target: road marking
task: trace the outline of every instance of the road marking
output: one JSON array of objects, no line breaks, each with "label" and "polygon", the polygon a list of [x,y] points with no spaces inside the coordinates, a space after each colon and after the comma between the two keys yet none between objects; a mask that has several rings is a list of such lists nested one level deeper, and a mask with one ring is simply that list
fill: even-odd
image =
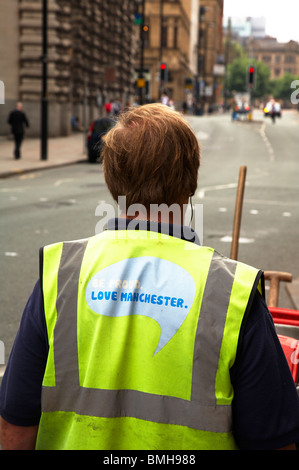
[{"label": "road marking", "polygon": [[62,179],[55,182],[54,185],[56,187],[61,186],[63,184],[68,183],[74,181],[74,179],[72,178],[64,178],[66,179]]},{"label": "road marking", "polygon": [[5,372],[5,368],[7,367],[3,366],[5,367],[0,367],[0,378],[3,378]]},{"label": "road marking", "polygon": [[35,173],[28,173],[21,175],[20,175],[18,179],[20,180],[24,180],[35,179],[35,178],[40,176],[40,173],[39,173],[33,172]]},{"label": "road marking", "polygon": [[253,210],[250,210],[250,213],[251,215],[255,215],[259,214],[259,211],[255,209],[251,209]]},{"label": "road marking", "polygon": [[284,212],[283,211],[282,216],[287,217],[291,217],[292,216],[291,212]]},{"label": "road marking", "polygon": [[41,201],[39,202],[47,202],[49,199],[45,197],[41,197],[39,200]]},{"label": "road marking", "polygon": [[6,252],[3,254],[7,257],[17,257],[18,255],[18,253],[14,252]]},{"label": "road marking", "polygon": [[8,193],[21,192],[25,191],[28,188],[23,187],[19,187],[18,189],[18,187],[14,188],[9,187],[7,188],[0,188],[0,192],[4,193]]},{"label": "road marking", "polygon": [[260,126],[259,132],[266,147],[270,158],[270,162],[272,162],[272,164],[275,160],[275,157],[274,150],[265,132],[266,127],[266,123],[264,122],[261,127]]},{"label": "road marking", "polygon": [[297,201],[279,201],[275,200],[251,199],[246,199],[246,202],[252,204],[266,205],[270,205],[281,206],[281,207],[285,206],[294,207],[298,207],[299,205]]},{"label": "road marking", "polygon": [[199,141],[206,140],[208,140],[210,136],[209,135],[208,133],[202,131],[198,131],[200,132],[197,132],[196,136]]},{"label": "road marking", "polygon": [[216,185],[212,186],[204,187],[198,190],[196,194],[196,197],[203,199],[205,197],[205,193],[209,191],[218,191],[228,189],[233,189],[237,187],[237,183],[227,183],[229,184]]},{"label": "road marking", "polygon": [[[239,243],[242,244],[248,244],[256,242],[254,238],[250,238],[240,237],[239,239]],[[221,238],[220,237],[220,241],[226,243],[231,243],[232,241],[232,236],[225,236]]]},{"label": "road marking", "polygon": [[222,213],[226,213],[227,212],[227,208],[221,207],[217,210]]}]

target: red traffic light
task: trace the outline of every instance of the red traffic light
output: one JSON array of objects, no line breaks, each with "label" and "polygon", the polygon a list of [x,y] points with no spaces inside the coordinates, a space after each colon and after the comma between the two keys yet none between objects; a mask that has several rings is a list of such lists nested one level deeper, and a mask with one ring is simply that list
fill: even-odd
[{"label": "red traffic light", "polygon": [[160,81],[165,83],[163,84],[166,84],[168,81],[168,70],[167,63],[162,63],[164,62],[160,63]]},{"label": "red traffic light", "polygon": [[253,66],[249,66],[248,71],[248,84],[250,88],[252,88],[254,87],[255,77],[255,67]]}]

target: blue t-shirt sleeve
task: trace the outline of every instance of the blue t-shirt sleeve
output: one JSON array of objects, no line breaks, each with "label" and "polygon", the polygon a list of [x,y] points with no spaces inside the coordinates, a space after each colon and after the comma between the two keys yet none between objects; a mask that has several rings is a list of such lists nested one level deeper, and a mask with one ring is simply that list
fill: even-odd
[{"label": "blue t-shirt sleeve", "polygon": [[45,370],[48,353],[48,342],[42,294],[39,280],[38,280],[28,301],[23,314],[20,325],[10,356],[2,382],[0,393],[0,411],[2,418],[14,425],[21,426],[32,426],[38,424],[41,416],[41,392],[42,382]]},{"label": "blue t-shirt sleeve", "polygon": [[299,399],[293,379],[278,337],[276,333],[272,317],[262,296],[257,291],[247,321],[236,365],[231,370],[231,377],[234,389],[233,414],[234,434],[240,448],[251,450],[266,450],[277,449],[293,443],[299,443]]}]

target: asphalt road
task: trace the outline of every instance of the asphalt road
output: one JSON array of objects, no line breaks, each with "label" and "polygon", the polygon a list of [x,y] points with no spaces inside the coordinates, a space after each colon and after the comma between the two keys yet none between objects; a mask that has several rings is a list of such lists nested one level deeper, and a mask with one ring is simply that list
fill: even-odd
[{"label": "asphalt road", "polygon": [[[282,118],[274,124],[268,119],[264,119],[262,113],[255,111],[254,122],[239,122],[233,123],[225,117],[207,119],[198,123],[198,137],[202,144],[203,155],[196,202],[204,203],[204,244],[211,245],[226,255],[230,254],[231,245],[229,239],[231,237],[235,205],[236,189],[241,165],[247,166],[247,173],[241,229],[241,242],[239,248],[239,259],[245,262],[265,270],[275,270],[292,272],[295,279],[299,274],[298,236],[299,210],[299,186],[298,181],[299,159],[299,115],[285,112]],[[196,127],[195,118],[191,123]]]},{"label": "asphalt road", "polygon": [[[299,157],[299,114],[287,113],[273,125],[257,111],[254,115],[255,122],[232,122],[229,115],[188,117],[201,143],[202,157],[198,190],[193,200],[193,204],[203,204],[203,243],[229,256],[230,252],[236,193],[240,165],[247,165],[246,187],[242,220],[239,259],[264,270],[277,270],[291,272],[295,278],[299,277],[298,230],[299,212],[299,187],[298,183]],[[0,317],[0,340],[4,343],[6,359],[9,355],[25,304],[38,277],[39,271],[38,253],[41,246],[59,241],[83,238],[93,235],[100,218],[94,214],[99,204],[112,203],[112,199],[107,190],[100,165],[91,165],[87,163],[18,176],[0,181],[1,246],[0,251],[1,312]],[[282,306],[290,307],[289,298],[282,287],[280,299]]]}]

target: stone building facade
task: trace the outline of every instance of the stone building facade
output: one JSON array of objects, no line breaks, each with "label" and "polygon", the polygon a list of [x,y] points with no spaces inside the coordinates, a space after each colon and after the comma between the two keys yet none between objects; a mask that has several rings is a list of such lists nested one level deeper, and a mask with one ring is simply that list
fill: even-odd
[{"label": "stone building facade", "polygon": [[[146,81],[146,99],[150,101],[159,101],[164,90],[172,98],[177,109],[181,109],[185,103],[189,109],[194,108],[194,104],[208,108],[209,104],[215,103],[221,99],[222,83],[224,72],[224,59],[222,51],[222,36],[223,0],[146,0],[145,4],[144,61],[144,77]],[[161,63],[167,64],[167,82],[161,85],[159,68]]]},{"label": "stone building facade", "polygon": [[222,41],[223,31],[222,27],[223,17],[223,0],[200,0],[200,19],[199,42],[199,67],[200,95],[200,100],[202,104],[207,106],[217,102],[221,99],[223,77],[225,72],[224,59],[222,47]]},{"label": "stone building facade", "polygon": [[[145,22],[146,28],[144,58],[144,67],[145,77],[147,84],[146,95],[146,99],[150,101],[158,101],[163,91],[167,92],[169,96],[173,99],[177,108],[181,107],[186,98],[186,92],[193,91],[193,82],[197,72],[197,55],[198,33],[199,9],[199,0],[146,0],[145,9]],[[161,85],[160,76],[160,66],[161,62],[167,64],[167,81]],[[186,88],[186,83],[190,81],[190,88]]]},{"label": "stone building facade", "polygon": [[290,41],[287,43],[279,43],[276,38],[268,37],[264,38],[260,39],[248,38],[246,45],[246,49],[250,57],[254,58],[259,61],[264,62],[269,68],[271,72],[271,79],[279,78],[283,77],[287,72],[295,76],[299,76],[299,43],[295,41]]},{"label": "stone building facade", "polygon": [[[125,102],[131,99],[134,91],[133,87],[134,65],[138,43],[134,23],[134,14],[136,10],[136,2],[131,0],[48,0],[48,53],[47,57],[48,69],[49,131],[50,136],[68,135],[71,130],[71,115],[77,115],[81,124],[85,118],[87,123],[103,112],[103,103],[110,99],[118,98]],[[42,82],[42,0],[1,0],[0,7],[0,79],[5,83],[5,105],[0,106],[0,134],[6,134],[10,131],[6,123],[7,115],[17,101],[22,101],[30,120],[31,125],[29,135],[40,136],[40,109]]]}]

